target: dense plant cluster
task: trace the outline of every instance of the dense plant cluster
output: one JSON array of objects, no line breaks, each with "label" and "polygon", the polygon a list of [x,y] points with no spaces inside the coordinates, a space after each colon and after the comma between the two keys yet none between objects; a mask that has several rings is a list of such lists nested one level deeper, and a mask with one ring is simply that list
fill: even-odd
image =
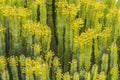
[{"label": "dense plant cluster", "polygon": [[62,0],[0,0],[0,80],[120,80],[119,76],[120,66],[120,26],[120,0]]}]

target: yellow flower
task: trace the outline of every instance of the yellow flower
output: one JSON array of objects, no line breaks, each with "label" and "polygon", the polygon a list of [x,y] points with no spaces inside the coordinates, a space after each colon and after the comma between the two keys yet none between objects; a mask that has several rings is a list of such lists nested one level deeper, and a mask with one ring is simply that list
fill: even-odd
[{"label": "yellow flower", "polygon": [[55,57],[53,61],[53,66],[56,68],[60,65],[59,58]]},{"label": "yellow flower", "polygon": [[45,4],[45,0],[35,0],[33,4],[36,4],[41,6]]},{"label": "yellow flower", "polygon": [[2,10],[3,16],[17,16],[17,13],[15,5],[14,7],[9,6],[5,6]]},{"label": "yellow flower", "polygon": [[50,28],[46,25],[41,24],[40,22],[36,23],[31,21],[28,21],[27,23],[23,25],[23,29],[27,31],[29,33],[27,34],[34,35],[40,37],[40,36],[49,37],[47,38],[51,37],[51,32]]},{"label": "yellow flower", "polygon": [[108,19],[110,17],[111,18],[112,17],[116,17],[116,16],[120,17],[120,9],[114,8],[115,9],[110,9],[108,14],[107,15]]},{"label": "yellow flower", "polygon": [[18,57],[12,56],[8,58],[8,63],[9,61],[10,66],[14,67],[18,66]]},{"label": "yellow flower", "polygon": [[110,37],[112,30],[112,28],[110,27],[105,27],[105,28],[100,35],[102,37],[106,38]]},{"label": "yellow flower", "polygon": [[81,18],[80,19],[76,19],[75,21],[70,24],[71,28],[74,30],[78,30],[82,27],[83,27],[84,22],[83,22]]},{"label": "yellow flower", "polygon": [[22,55],[20,57],[19,63],[20,61],[20,66],[23,67],[25,66],[25,57],[26,56]]},{"label": "yellow flower", "polygon": [[35,64],[33,68],[34,73],[37,74],[41,75],[42,73],[42,64],[38,63],[40,62],[35,62]]},{"label": "yellow flower", "polygon": [[1,56],[0,59],[0,73],[1,73],[5,70],[6,66],[6,61],[5,57]]},{"label": "yellow flower", "polygon": [[26,17],[31,15],[31,11],[30,11],[26,8],[21,7],[17,8],[14,6],[15,7],[8,6],[4,6],[6,7],[2,8],[2,12],[3,16],[12,17],[14,16],[19,17]]},{"label": "yellow flower", "polygon": [[77,13],[79,10],[80,5],[76,6],[77,5],[70,3],[72,4],[67,4],[69,3],[65,0],[61,1],[60,1],[56,3],[57,7],[57,11],[59,11],[63,14],[61,15],[70,15],[72,17],[76,15],[77,15]]},{"label": "yellow flower", "polygon": [[1,26],[0,27],[0,33],[3,33],[5,30],[5,28]]},{"label": "yellow flower", "polygon": [[23,25],[23,30],[26,30],[27,31],[29,35],[34,35],[35,33],[36,27],[36,23],[31,22],[33,21],[28,21],[27,23]]},{"label": "yellow flower", "polygon": [[63,77],[62,70],[58,68],[57,72],[56,73],[56,78],[60,78],[59,79]]},{"label": "yellow flower", "polygon": [[35,56],[39,55],[42,50],[42,46],[38,44],[35,44],[34,47],[34,54]]},{"label": "yellow flower", "polygon": [[20,17],[26,17],[31,15],[31,11],[26,8],[21,7],[20,6],[17,10],[18,13],[16,14]]},{"label": "yellow flower", "polygon": [[102,72],[98,75],[98,79],[96,80],[106,80],[106,74],[103,72]]},{"label": "yellow flower", "polygon": [[106,7],[106,5],[102,2],[95,2],[95,10],[100,11],[104,10]]},{"label": "yellow flower", "polygon": [[6,1],[4,0],[0,0],[0,4],[4,3]]},{"label": "yellow flower", "polygon": [[111,74],[118,73],[118,65],[117,64],[115,65],[114,66],[111,70],[110,72]]}]

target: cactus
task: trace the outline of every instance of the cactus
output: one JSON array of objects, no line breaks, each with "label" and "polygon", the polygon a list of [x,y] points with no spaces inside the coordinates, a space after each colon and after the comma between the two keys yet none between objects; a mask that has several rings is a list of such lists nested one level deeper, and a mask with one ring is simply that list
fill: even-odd
[{"label": "cactus", "polygon": [[63,80],[70,80],[71,78],[71,77],[69,73],[70,72],[66,72],[63,76]]},{"label": "cactus", "polygon": [[13,79],[14,80],[19,80],[18,73],[18,68],[17,70],[18,62],[18,58],[13,56],[12,55],[9,59],[8,57],[9,64],[11,68]]},{"label": "cactus", "polygon": [[88,72],[85,78],[85,80],[91,80],[90,76],[90,72]]},{"label": "cactus", "polygon": [[58,68],[57,67],[56,76],[56,80],[62,80],[63,74],[62,73],[62,69]]},{"label": "cactus", "polygon": [[110,72],[111,74],[111,80],[117,80],[118,78],[118,65],[114,65]]},{"label": "cactus", "polygon": [[91,72],[91,78],[92,80],[96,80],[97,79],[98,71],[98,66],[97,65],[93,65]]},{"label": "cactus", "polygon": [[26,77],[25,75],[26,78],[24,79],[29,80],[34,80],[33,73],[33,66],[32,68],[33,63],[31,58],[26,58],[25,63],[25,68],[23,68],[23,73],[25,73]]},{"label": "cactus", "polygon": [[94,51],[95,59],[95,63],[98,64],[99,62],[99,52],[100,54],[99,49],[99,44],[98,46],[99,42],[98,44],[98,39],[94,39]]},{"label": "cactus", "polygon": [[113,0],[0,0],[0,80],[58,80],[119,80],[119,68],[120,62],[119,60],[120,56],[118,55],[120,51],[119,49],[120,29],[120,10],[119,1]]},{"label": "cactus", "polygon": [[2,80],[10,80],[8,71],[5,70],[2,74]]},{"label": "cactus", "polygon": [[5,57],[1,56],[0,57],[0,72],[3,73],[5,72],[3,71],[5,71],[7,67],[5,66],[7,66],[6,63]]},{"label": "cactus", "polygon": [[76,71],[77,73],[77,60],[73,59],[70,67],[70,74],[73,75]]},{"label": "cactus", "polygon": [[118,55],[117,51],[117,47],[116,43],[113,42],[111,45],[111,49],[110,58],[111,62],[110,60],[110,68],[112,68],[116,63],[117,65],[118,58],[117,54]]},{"label": "cactus", "polygon": [[[56,17],[57,15],[56,20],[56,26],[57,34],[56,32],[58,41],[57,54],[59,58],[60,56],[60,59],[63,59],[63,56],[60,55],[63,55],[64,51],[64,16],[62,16],[61,8],[60,10],[59,8],[60,4],[63,4],[63,8],[65,6],[66,2],[63,2],[59,3],[61,2],[56,2],[56,7],[58,7],[58,10],[56,10]],[[61,63],[63,64],[62,60]]]},{"label": "cactus", "polygon": [[102,80],[100,79],[105,80],[106,80],[106,76],[104,72],[100,72],[100,74],[98,76],[98,80]]},{"label": "cactus", "polygon": [[76,71],[73,76],[73,80],[79,80],[79,75]]},{"label": "cactus", "polygon": [[52,75],[55,75],[53,76],[52,76],[52,80],[56,80],[56,76],[55,78],[58,67],[59,69],[60,63],[59,58],[55,57],[52,63],[53,64],[52,71]]},{"label": "cactus", "polygon": [[5,29],[0,23],[0,55],[1,55],[5,56]]},{"label": "cactus", "polygon": [[108,70],[108,54],[103,54],[102,59],[101,70],[105,72],[106,74]]}]

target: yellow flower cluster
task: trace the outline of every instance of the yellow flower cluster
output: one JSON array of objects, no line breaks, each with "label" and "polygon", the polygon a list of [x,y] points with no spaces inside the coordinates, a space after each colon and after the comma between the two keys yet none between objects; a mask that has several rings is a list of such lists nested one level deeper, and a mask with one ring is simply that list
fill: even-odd
[{"label": "yellow flower cluster", "polygon": [[5,16],[16,16],[17,15],[16,11],[16,7],[6,6],[2,9],[2,14]]},{"label": "yellow flower cluster", "polygon": [[0,27],[0,33],[2,33],[6,30],[5,29],[4,27]]},{"label": "yellow flower cluster", "polygon": [[69,3],[65,0],[61,1],[56,3],[57,7],[57,11],[59,11],[63,14],[61,15],[66,15],[75,16],[79,10],[80,5],[76,6],[77,5],[70,3],[72,4],[67,4]]},{"label": "yellow flower cluster", "polygon": [[10,66],[14,67],[18,66],[18,57],[10,56],[12,57],[7,58],[8,63],[9,61]]},{"label": "yellow flower cluster", "polygon": [[43,25],[40,23],[34,23],[30,21],[29,21],[24,25],[23,26],[24,31],[25,30],[31,35],[44,36],[45,37],[46,36],[50,36],[51,38],[51,31],[49,27],[45,25]]},{"label": "yellow flower cluster", "polygon": [[26,17],[31,15],[31,11],[26,8],[20,7],[17,9],[17,15],[20,17]]},{"label": "yellow flower cluster", "polygon": [[42,67],[41,64],[39,62],[35,62],[34,65],[33,70],[35,74],[42,74],[42,69],[41,71]]},{"label": "yellow flower cluster", "polygon": [[53,65],[56,69],[60,64],[59,58],[55,57],[53,61]]},{"label": "yellow flower cluster", "polygon": [[33,64],[34,61],[30,58],[25,58],[26,59],[22,60],[22,62],[20,60],[20,63],[22,63],[21,65],[22,69],[22,73],[28,73],[32,72],[32,68]]},{"label": "yellow flower cluster", "polygon": [[32,3],[35,4],[40,5],[41,6],[45,4],[45,0],[36,0]]},{"label": "yellow flower cluster", "polygon": [[[37,59],[25,58],[24,61],[24,66],[20,68],[22,68],[22,73],[25,73],[27,77],[28,77],[32,76],[30,75],[34,73],[36,75],[40,75],[38,76],[42,75],[41,76],[45,75],[46,76],[44,73],[48,73],[46,72],[49,68],[48,69],[48,64],[44,62],[44,60],[40,57],[35,58]],[[23,56],[22,55],[22,57],[23,57]]]},{"label": "yellow flower cluster", "polygon": [[[111,53],[116,55],[118,50],[117,44],[113,42],[111,46],[110,47]],[[116,57],[116,59],[117,59],[117,58]]]},{"label": "yellow flower cluster", "polygon": [[104,37],[102,38],[106,38],[110,37],[112,30],[112,28],[110,27],[105,27],[105,28],[102,32],[102,34],[101,32],[99,36]]},{"label": "yellow flower cluster", "polygon": [[39,55],[42,50],[42,46],[38,44],[34,44],[34,54],[35,56]]},{"label": "yellow flower cluster", "polygon": [[36,35],[41,36],[47,37],[51,37],[51,31],[49,27],[45,25],[41,25],[37,28],[36,33]]},{"label": "yellow flower cluster", "polygon": [[58,68],[58,69],[56,73],[56,78],[60,79],[63,78],[62,70]]},{"label": "yellow flower cluster", "polygon": [[35,64],[33,68],[34,73],[36,74],[43,75],[45,72],[46,74],[46,72],[48,69],[48,65],[47,64],[43,64],[35,63]]},{"label": "yellow flower cluster", "polygon": [[25,62],[26,63],[25,67],[22,68],[22,74],[23,72],[26,76],[26,80],[27,79],[33,80],[33,60],[31,58],[27,58]]},{"label": "yellow flower cluster", "polygon": [[23,30],[26,30],[28,34],[33,35],[35,34],[35,32],[37,24],[32,22],[33,21],[28,21],[27,23],[23,25]]},{"label": "yellow flower cluster", "polygon": [[89,29],[85,32],[81,33],[81,35],[80,36],[76,36],[74,39],[74,42],[78,44],[83,45],[84,44],[89,45],[89,43],[90,43],[92,39],[94,39],[98,37],[102,37],[106,39],[106,38],[110,37],[112,29],[110,28],[112,27],[105,27],[105,29],[100,33],[96,33],[96,30],[90,29]]},{"label": "yellow flower cluster", "polygon": [[100,18],[104,16],[104,11],[106,7],[106,5],[102,2],[95,2],[95,6],[94,7],[96,12],[97,10],[97,13],[96,13],[99,19]]},{"label": "yellow flower cluster", "polygon": [[83,3],[88,3],[86,2],[90,0],[79,0]]},{"label": "yellow flower cluster", "polygon": [[107,15],[108,19],[110,17],[118,17],[120,20],[120,9],[116,8],[112,9],[110,9],[109,13]]},{"label": "yellow flower cluster", "polygon": [[50,50],[45,56],[46,61],[50,61],[50,59],[54,56],[54,52]]},{"label": "yellow flower cluster", "polygon": [[5,57],[1,56],[0,57],[0,74],[3,73],[4,69],[5,71],[6,65],[6,61]]},{"label": "yellow flower cluster", "polygon": [[112,74],[117,73],[118,75],[118,65],[117,64],[115,65],[114,66],[111,70],[110,73]]},{"label": "yellow flower cluster", "polygon": [[0,4],[0,13],[3,8],[2,4],[1,6]]},{"label": "yellow flower cluster", "polygon": [[80,36],[76,36],[74,39],[75,43],[77,43],[81,45],[84,44],[89,45],[89,44],[93,38],[95,38],[99,35],[97,35],[95,30],[91,29],[86,30],[88,31],[82,33]]},{"label": "yellow flower cluster", "polygon": [[31,15],[31,11],[26,8],[21,7],[17,8],[15,6],[13,7],[9,6],[5,6],[2,10],[3,17],[4,16],[11,17],[15,16],[20,17],[26,17]]},{"label": "yellow flower cluster", "polygon": [[80,19],[76,19],[75,21],[70,24],[71,28],[74,30],[78,30],[82,27],[83,27],[84,22],[83,21],[81,18]]},{"label": "yellow flower cluster", "polygon": [[106,74],[103,72],[102,72],[97,76],[99,77],[95,80],[106,80]]},{"label": "yellow flower cluster", "polygon": [[5,2],[5,0],[0,0],[0,4]]},{"label": "yellow flower cluster", "polygon": [[19,62],[21,67],[25,67],[25,59],[26,59],[24,55],[21,55],[20,58]]},{"label": "yellow flower cluster", "polygon": [[100,11],[105,9],[106,7],[106,5],[102,2],[95,2],[95,10],[99,11],[98,10]]}]

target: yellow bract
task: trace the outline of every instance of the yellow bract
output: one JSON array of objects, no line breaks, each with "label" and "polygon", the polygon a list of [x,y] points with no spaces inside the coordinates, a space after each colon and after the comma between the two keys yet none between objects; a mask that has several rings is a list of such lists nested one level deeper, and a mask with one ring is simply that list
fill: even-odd
[{"label": "yellow bract", "polygon": [[73,30],[78,30],[82,27],[83,27],[84,22],[83,21],[81,18],[80,19],[76,19],[75,21],[70,24],[72,25],[70,25]]},{"label": "yellow bract", "polygon": [[0,73],[1,73],[5,70],[6,66],[6,61],[5,57],[1,56],[0,59]]},{"label": "yellow bract", "polygon": [[98,75],[98,79],[96,80],[106,80],[106,74],[103,72],[102,72]]},{"label": "yellow bract", "polygon": [[96,31],[92,29],[88,29],[87,31],[82,33],[80,36],[76,37],[75,37],[74,41],[77,42],[79,42],[77,43],[81,45],[84,44],[88,45],[90,43],[92,39],[97,37],[96,32]]},{"label": "yellow bract", "polygon": [[35,33],[36,25],[38,24],[34,23],[30,22],[32,21],[28,21],[27,23],[23,25],[23,29],[27,31],[29,33],[27,34],[34,35]]},{"label": "yellow bract", "polygon": [[57,2],[56,4],[58,8],[56,9],[62,13],[62,15],[70,15],[71,17],[76,15],[79,10],[80,5],[76,6],[77,5],[70,3],[72,4],[68,4],[68,2],[63,0],[64,1]]},{"label": "yellow bract", "polygon": [[2,11],[2,14],[5,16],[17,16],[17,14],[16,7],[6,6],[5,6]]},{"label": "yellow bract", "polygon": [[119,16],[120,18],[120,9],[114,8],[115,9],[110,9],[109,13],[108,13],[107,17],[114,17]]},{"label": "yellow bract", "polygon": [[95,2],[95,10],[100,10],[100,11],[105,9],[106,7],[106,5],[102,2]]},{"label": "yellow bract", "polygon": [[2,12],[3,16],[11,17],[14,16],[21,17],[25,17],[30,16],[31,13],[30,10],[29,10],[26,8],[21,7],[17,8],[14,6],[15,7],[8,6],[6,6],[2,8]]},{"label": "yellow bract", "polygon": [[6,1],[4,0],[0,0],[0,3],[4,3]]},{"label": "yellow bract", "polygon": [[110,37],[112,30],[112,28],[110,27],[105,27],[105,28],[100,35],[100,36],[105,38]]},{"label": "yellow bract", "polygon": [[41,6],[45,4],[45,0],[35,0],[34,3],[35,4],[40,5]]},{"label": "yellow bract", "polygon": [[42,50],[42,46],[38,44],[35,44],[34,47],[34,54],[35,56],[40,54],[40,53]]},{"label": "yellow bract", "polygon": [[5,30],[5,28],[1,27],[0,28],[0,33],[3,33]]},{"label": "yellow bract", "polygon": [[49,27],[45,25],[42,25],[42,24],[38,22],[39,23],[34,23],[30,21],[27,22],[27,23],[23,25],[23,29],[27,31],[28,33],[28,34],[32,35],[41,36],[47,37],[51,37],[51,31]]},{"label": "yellow bract", "polygon": [[18,57],[14,56],[12,56],[8,58],[8,60],[10,67],[15,68],[18,66]]},{"label": "yellow bract", "polygon": [[17,12],[17,15],[21,17],[26,17],[31,15],[31,11],[26,8],[20,7],[17,9],[18,14]]},{"label": "yellow bract", "polygon": [[110,73],[112,74],[117,73],[118,73],[118,65],[116,63],[116,66],[115,64],[113,68],[112,68]]}]

